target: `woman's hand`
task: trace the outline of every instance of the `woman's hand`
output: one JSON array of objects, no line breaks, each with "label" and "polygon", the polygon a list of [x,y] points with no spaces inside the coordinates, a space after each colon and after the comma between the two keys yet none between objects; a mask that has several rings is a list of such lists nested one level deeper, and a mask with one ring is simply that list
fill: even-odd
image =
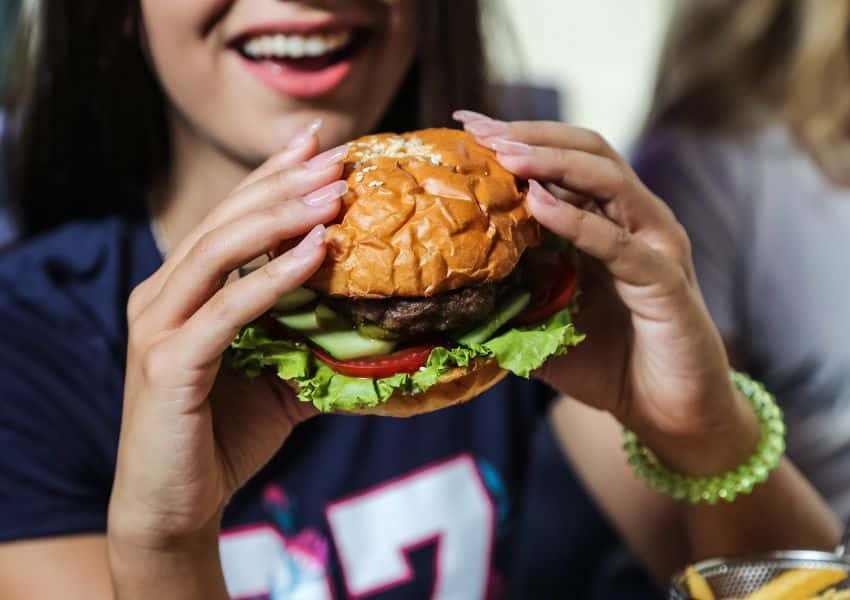
[{"label": "woman's hand", "polygon": [[[321,264],[325,255],[323,223],[335,218],[347,186],[340,178],[345,147],[332,150],[303,162],[316,152],[317,140],[312,132],[299,137],[285,151],[269,160],[210,214],[170,255],[161,268],[133,291],[128,307],[129,342],[123,413],[114,487],[110,503],[108,535],[114,559],[137,551],[154,552],[184,545],[202,546],[216,556],[220,516],[231,495],[271,458],[296,425],[313,414],[312,406],[299,402],[288,388],[270,376],[249,380],[223,369],[221,357],[240,328],[268,310],[281,295],[304,283]],[[248,275],[224,285],[232,271],[273,249],[283,240],[307,234],[296,247]]]},{"label": "woman's hand", "polygon": [[538,375],[563,393],[612,413],[623,424],[633,430],[670,465],[695,475],[719,473],[742,462],[753,450],[759,434],[755,417],[730,384],[725,349],[703,303],[692,266],[689,239],[669,209],[642,184],[630,167],[597,133],[558,122],[502,122],[462,110],[455,116],[484,145],[494,149],[501,164],[521,178],[530,179],[529,206],[541,225],[570,241],[593,260],[585,261],[579,284],[583,292],[576,326],[587,335],[587,340],[564,356],[550,360]]}]

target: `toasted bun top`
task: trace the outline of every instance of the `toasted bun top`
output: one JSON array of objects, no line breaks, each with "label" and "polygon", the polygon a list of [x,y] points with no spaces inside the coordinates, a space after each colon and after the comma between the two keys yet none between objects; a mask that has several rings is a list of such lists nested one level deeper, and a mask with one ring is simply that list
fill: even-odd
[{"label": "toasted bun top", "polygon": [[404,134],[379,134],[353,141],[345,162],[345,176],[349,185],[338,220],[327,229],[328,253],[325,263],[306,285],[323,293],[353,297],[426,296],[504,278],[514,269],[525,248],[539,244],[540,230],[525,203],[525,191],[519,190],[516,178],[496,161],[494,152],[478,144],[469,133],[447,129],[431,129]]}]

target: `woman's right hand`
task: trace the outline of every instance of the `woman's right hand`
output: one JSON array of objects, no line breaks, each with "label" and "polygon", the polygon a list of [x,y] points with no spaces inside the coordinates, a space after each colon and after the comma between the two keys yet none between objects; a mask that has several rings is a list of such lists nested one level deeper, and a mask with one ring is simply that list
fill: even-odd
[{"label": "woman's right hand", "polygon": [[[288,387],[270,376],[249,380],[223,367],[221,357],[240,328],[268,310],[280,296],[304,283],[321,264],[325,255],[323,223],[335,218],[347,187],[341,176],[346,147],[333,149],[304,162],[317,151],[317,138],[310,132],[299,136],[288,148],[258,169],[177,246],[160,269],[133,291],[128,306],[129,341],[122,421],[114,485],[109,508],[108,540],[114,569],[124,558],[199,543],[216,550],[221,513],[232,494],[270,459],[297,424],[315,413],[311,406],[298,401]],[[308,234],[297,246],[248,275],[225,285],[229,273],[278,246],[282,240]]]}]

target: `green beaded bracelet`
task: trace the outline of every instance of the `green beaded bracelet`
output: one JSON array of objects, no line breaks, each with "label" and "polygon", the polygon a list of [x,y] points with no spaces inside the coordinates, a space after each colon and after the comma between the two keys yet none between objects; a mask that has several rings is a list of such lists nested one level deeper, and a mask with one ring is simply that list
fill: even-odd
[{"label": "green beaded bracelet", "polygon": [[762,384],[753,380],[746,374],[733,371],[729,373],[735,386],[748,400],[758,416],[761,435],[755,452],[743,465],[720,476],[710,477],[691,477],[682,475],[666,468],[652,452],[640,443],[633,432],[624,429],[625,442],[623,446],[628,456],[628,463],[633,466],[638,476],[652,489],[671,496],[677,500],[688,500],[693,503],[704,502],[715,505],[720,499],[731,502],[739,495],[750,493],[756,484],[765,482],[770,474],[779,464],[785,449],[785,428],[782,412],[771,395]]}]

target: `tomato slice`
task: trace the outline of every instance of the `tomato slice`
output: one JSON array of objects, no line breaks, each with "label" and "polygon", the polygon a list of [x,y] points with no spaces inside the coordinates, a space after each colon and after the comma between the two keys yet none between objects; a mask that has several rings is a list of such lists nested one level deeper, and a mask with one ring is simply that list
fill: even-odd
[{"label": "tomato slice", "polygon": [[543,301],[528,307],[513,320],[513,324],[520,325],[533,325],[541,322],[567,306],[575,293],[578,281],[577,271],[566,257],[562,262],[560,269],[564,275],[551,290],[548,296]]},{"label": "tomato slice", "polygon": [[344,375],[365,378],[379,378],[388,377],[400,373],[413,373],[426,364],[429,355],[436,345],[422,345],[404,349],[388,355],[344,361],[337,360],[320,349],[312,347],[314,354],[334,370]]}]

